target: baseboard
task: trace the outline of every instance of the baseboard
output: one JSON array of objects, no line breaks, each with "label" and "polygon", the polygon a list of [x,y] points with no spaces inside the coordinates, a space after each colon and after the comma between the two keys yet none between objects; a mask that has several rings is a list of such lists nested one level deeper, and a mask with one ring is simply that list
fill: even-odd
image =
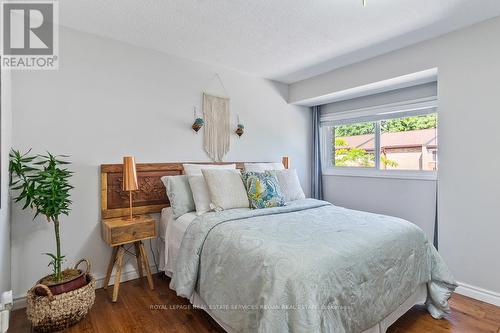
[{"label": "baseboard", "polygon": [[[122,282],[131,280],[139,278],[139,274],[138,274],[137,270],[132,269],[132,270],[122,273],[121,276],[120,281]],[[96,285],[95,289],[103,288],[105,276],[102,277],[98,278],[96,278]],[[152,274],[156,274],[157,270],[155,265],[151,265],[150,268]],[[115,277],[114,273],[110,279],[111,284],[114,280],[114,275]]]},{"label": "baseboard", "polygon": [[[121,276],[120,281],[123,282],[135,279],[139,277],[138,271],[133,269],[122,273]],[[26,307],[26,295],[22,295],[24,296],[19,296],[14,298],[13,310],[21,309]],[[100,277],[96,277],[96,281],[95,290],[103,287],[105,276]],[[158,272],[155,265],[151,265],[150,268],[152,275]],[[114,280],[115,274],[112,274],[110,281],[112,283]]]},{"label": "baseboard", "polygon": [[13,306],[12,310],[14,310],[21,309],[26,307],[26,296],[19,296],[13,299]]},{"label": "baseboard", "polygon": [[455,292],[462,295],[481,301],[497,306],[500,306],[500,293],[495,292],[491,291],[478,287],[467,284],[466,283],[458,282],[458,286]]}]

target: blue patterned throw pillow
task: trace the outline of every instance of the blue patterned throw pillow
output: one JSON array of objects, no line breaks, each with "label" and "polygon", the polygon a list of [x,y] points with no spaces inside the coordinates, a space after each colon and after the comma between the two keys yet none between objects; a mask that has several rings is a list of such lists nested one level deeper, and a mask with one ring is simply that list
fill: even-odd
[{"label": "blue patterned throw pillow", "polygon": [[251,207],[257,209],[283,206],[286,204],[283,196],[277,179],[274,175],[257,172],[243,172],[242,177],[244,182]]}]

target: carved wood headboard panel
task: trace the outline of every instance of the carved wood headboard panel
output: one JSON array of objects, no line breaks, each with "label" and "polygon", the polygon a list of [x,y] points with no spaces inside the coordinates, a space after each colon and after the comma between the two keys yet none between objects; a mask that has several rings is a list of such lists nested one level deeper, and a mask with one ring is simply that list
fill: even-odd
[{"label": "carved wood headboard panel", "polygon": [[[149,163],[145,164],[136,164],[139,190],[132,192],[133,202],[133,214],[158,213],[161,209],[170,206],[163,183],[161,181],[161,177],[168,175],[179,175],[183,174],[183,170],[182,163]],[[122,172],[123,164],[101,164],[101,218],[108,218],[126,216],[128,215],[128,192],[122,191]],[[211,163],[194,162],[200,164],[235,164],[238,169],[242,170],[244,167],[244,162]],[[288,168],[288,157],[283,157],[282,161],[285,167]]]}]

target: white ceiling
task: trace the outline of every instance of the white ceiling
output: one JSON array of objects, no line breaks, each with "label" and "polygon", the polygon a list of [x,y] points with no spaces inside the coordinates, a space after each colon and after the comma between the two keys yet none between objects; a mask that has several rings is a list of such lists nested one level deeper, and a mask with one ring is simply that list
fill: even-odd
[{"label": "white ceiling", "polygon": [[362,7],[362,0],[105,0],[60,0],[60,23],[66,26],[197,61],[219,65],[253,75],[291,83],[352,63],[359,61],[461,28],[492,17],[500,15],[500,0],[368,0],[368,7]]}]

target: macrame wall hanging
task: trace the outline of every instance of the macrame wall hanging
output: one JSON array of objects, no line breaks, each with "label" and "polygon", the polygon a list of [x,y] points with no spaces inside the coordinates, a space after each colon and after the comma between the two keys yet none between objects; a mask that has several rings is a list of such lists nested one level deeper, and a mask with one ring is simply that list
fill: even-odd
[{"label": "macrame wall hanging", "polygon": [[[204,148],[210,158],[216,162],[221,162],[230,149],[230,123],[229,98],[203,93],[203,115],[205,123],[204,136]],[[226,95],[227,97],[227,92],[219,75],[215,74]]]}]

